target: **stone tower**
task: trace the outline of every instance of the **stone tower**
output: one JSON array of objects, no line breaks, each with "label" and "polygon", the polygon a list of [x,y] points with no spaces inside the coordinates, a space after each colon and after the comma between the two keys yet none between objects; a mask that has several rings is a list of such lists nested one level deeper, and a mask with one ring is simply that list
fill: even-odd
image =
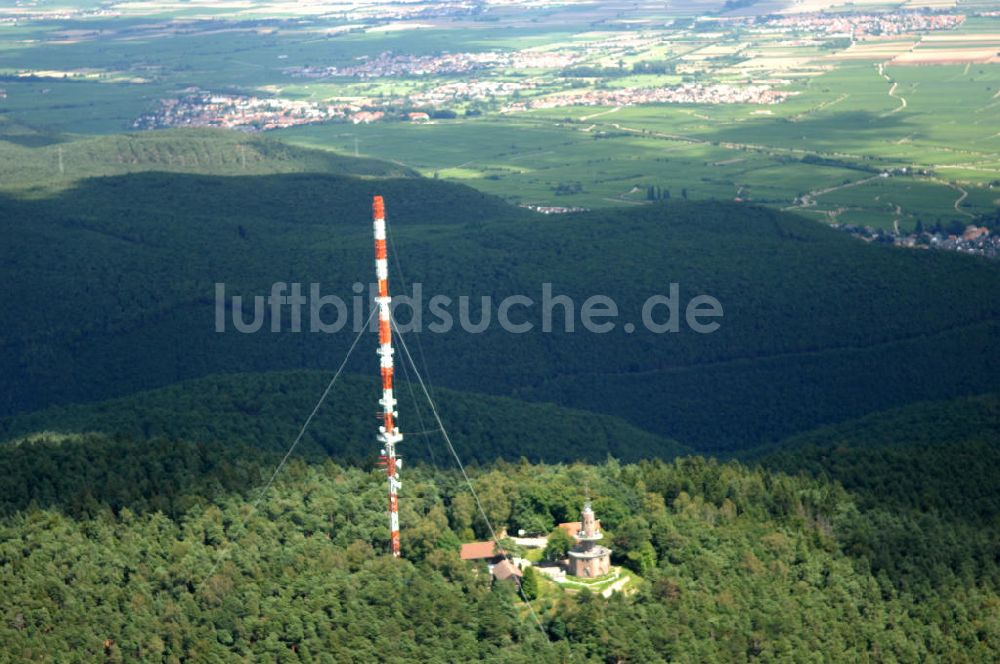
[{"label": "stone tower", "polygon": [[577,544],[568,552],[569,558],[569,573],[575,576],[590,578],[602,576],[610,571],[610,558],[611,550],[597,543],[603,538],[603,533],[599,530],[596,519],[589,500],[588,499],[583,508],[580,528],[576,535]]}]

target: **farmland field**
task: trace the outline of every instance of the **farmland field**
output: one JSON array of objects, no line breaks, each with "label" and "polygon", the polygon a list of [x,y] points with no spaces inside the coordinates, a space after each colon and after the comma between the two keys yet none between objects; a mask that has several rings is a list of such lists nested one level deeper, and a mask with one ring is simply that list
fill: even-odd
[{"label": "farmland field", "polygon": [[[1000,101],[991,99],[1000,91],[1000,65],[932,67],[893,67],[886,70],[907,102],[903,110],[873,63],[853,63],[804,81],[800,94],[762,114],[755,108],[674,106],[563,108],[480,118],[464,118],[420,124],[398,122],[367,125],[321,125],[284,129],[276,135],[291,143],[395,160],[427,175],[458,180],[520,203],[598,207],[642,200],[649,185],[694,198],[743,198],[783,207],[798,207],[802,195],[869,179],[879,170],[908,169],[882,182],[816,195],[807,211],[836,214],[844,208],[873,226],[889,226],[897,218],[904,227],[959,216],[967,217],[990,210],[1000,192],[987,188],[1000,178]],[[960,211],[953,206],[962,193],[952,181],[966,185],[969,192]],[[808,155],[819,155],[823,160],[802,161]]]},{"label": "farmland field", "polygon": [[[969,220],[994,211],[1000,190],[1000,65],[989,49],[1000,50],[1000,18],[984,11],[990,3],[804,4],[782,19],[766,1],[734,8],[710,1],[655,11],[620,3],[563,3],[474,15],[444,9],[434,15],[398,11],[387,21],[377,3],[356,3],[351,13],[278,1],[250,9],[241,4],[192,3],[185,7],[143,1],[113,6],[120,16],[80,13],[54,18],[42,2],[35,20],[24,20],[25,9],[0,15],[7,32],[0,49],[0,133],[19,143],[53,144],[72,134],[103,134],[160,126],[225,126],[260,131],[289,144],[387,160],[429,176],[458,181],[518,204],[572,208],[638,205],[651,198],[740,199],[793,210],[820,221],[859,223],[885,229]],[[666,102],[643,98],[650,91],[682,91]],[[853,38],[830,27],[837,20],[853,21]],[[238,118],[231,109],[249,102],[258,105]],[[175,118],[162,115],[170,103],[186,110]],[[888,12],[873,29],[870,13]],[[413,111],[429,115],[422,122],[408,118]],[[211,112],[204,105],[212,98],[222,100]]]}]

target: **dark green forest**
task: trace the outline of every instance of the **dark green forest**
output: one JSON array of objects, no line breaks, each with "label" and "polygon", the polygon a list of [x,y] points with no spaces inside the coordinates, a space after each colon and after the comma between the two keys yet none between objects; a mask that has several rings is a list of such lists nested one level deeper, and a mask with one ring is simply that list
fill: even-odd
[{"label": "dark green forest", "polygon": [[[473,480],[491,520],[512,526],[574,519],[587,486],[616,558],[643,580],[634,594],[610,597],[549,591],[533,602],[540,630],[508,584],[492,584],[483,570],[456,558],[459,541],[487,534],[457,473],[425,466],[409,468],[402,510],[404,561],[386,557],[382,481],[378,473],[325,462],[294,461],[256,509],[249,477],[263,481],[274,460],[259,451],[163,440],[141,443],[95,435],[28,442],[16,468],[5,467],[5,474],[51,474],[89,465],[117,482],[92,483],[92,493],[17,511],[0,520],[0,564],[4,601],[0,633],[7,652],[20,661],[62,661],[234,661],[248,658],[272,661],[471,661],[519,662],[782,661],[814,653],[823,661],[990,661],[998,656],[1000,613],[995,574],[955,577],[925,595],[894,568],[872,570],[872,559],[854,546],[854,532],[879,526],[851,493],[832,481],[689,457],[671,463],[539,465],[503,462],[473,471]],[[956,531],[922,533],[929,546],[946,542]],[[19,497],[8,482],[3,489],[4,505]],[[914,555],[902,547],[887,553],[905,561]],[[937,578],[937,569],[915,571]]]},{"label": "dark green forest", "polygon": [[921,597],[932,596],[941,585],[974,583],[988,576],[1000,582],[1000,498],[997,473],[1000,461],[1000,395],[991,394],[945,401],[917,404],[797,435],[770,449],[760,450],[746,456],[771,469],[803,473],[835,481],[854,494],[858,507],[867,515],[867,522],[849,534],[849,549],[870,559],[875,573],[883,571]]},{"label": "dark green forest", "polygon": [[[1000,265],[973,257],[870,245],[791,214],[736,203],[671,201],[628,209],[548,216],[529,213],[462,186],[417,178],[376,178],[312,172],[236,176],[146,171],[81,180],[59,193],[0,196],[1,256],[12,296],[0,340],[0,413],[9,415],[57,404],[109,398],[216,373],[331,368],[342,359],[350,334],[214,332],[214,284],[224,281],[229,295],[267,295],[274,281],[321,283],[325,292],[351,299],[351,284],[372,279],[369,194],[385,194],[391,223],[393,290],[399,296],[419,281],[426,295],[473,296],[472,320],[479,320],[479,297],[525,294],[540,302],[543,282],[580,304],[594,293],[612,296],[624,321],[637,322],[645,299],[678,284],[682,305],[697,294],[711,294],[723,304],[720,330],[701,336],[682,326],[678,334],[626,333],[619,324],[611,333],[562,332],[558,308],[554,333],[539,332],[540,303],[525,314],[537,327],[529,334],[508,334],[495,325],[482,334],[422,332],[419,339],[436,385],[606,413],[702,452],[740,450],[891,407],[996,390]],[[361,354],[347,370],[364,374],[371,370]]]},{"label": "dark green forest", "polygon": [[[461,476],[447,466],[441,440],[407,439],[406,500],[402,501],[404,562],[386,557],[382,477],[350,445],[326,445],[321,435],[310,440],[256,509],[260,489],[280,457],[281,445],[266,446],[298,416],[281,401],[322,385],[322,376],[308,373],[248,377],[242,392],[234,383],[240,376],[210,378],[88,407],[67,407],[7,422],[29,428],[33,417],[69,432],[85,422],[111,433],[43,433],[11,441],[0,447],[0,568],[8,601],[0,628],[17,657],[49,662],[49,652],[78,652],[78,662],[100,657],[111,661],[258,658],[293,661],[369,661],[397,637],[395,661],[779,661],[815,651],[825,661],[991,661],[1000,643],[1000,534],[996,439],[1000,401],[993,395],[911,406],[801,435],[748,457],[751,465],[684,456],[671,462],[536,465],[526,460],[473,465],[469,471],[491,522],[544,533],[560,521],[576,519],[583,498],[590,494],[618,563],[642,578],[633,595],[606,597],[548,591],[533,602],[544,636],[512,589],[457,558],[458,542],[489,537]],[[522,444],[543,454],[568,455],[579,442],[570,428],[546,430],[525,417]],[[473,453],[485,430],[463,430],[458,421],[507,400],[468,398],[444,413],[463,452]],[[327,415],[316,420],[316,429],[355,434],[339,421],[336,392]],[[365,379],[349,379],[345,391],[355,400],[374,387]],[[437,448],[438,464],[427,464],[424,443]],[[396,637],[390,621],[405,621],[409,629]],[[271,389],[273,405],[254,400]],[[254,428],[255,414],[270,428]]]},{"label": "dark green forest", "polygon": [[[743,204],[673,200],[635,207],[545,217],[465,187],[423,178],[394,164],[326,155],[232,133],[171,131],[75,141],[65,178],[45,178],[64,136],[0,146],[11,159],[0,167],[0,261],[7,286],[0,349],[0,662],[594,662],[993,662],[1000,656],[1000,265],[974,257],[871,245],[795,215]],[[613,558],[633,579],[609,597],[530,578],[530,604],[479,564],[459,560],[460,543],[489,538],[490,530],[400,352],[395,385],[405,460],[400,505],[403,560],[387,555],[385,475],[376,469],[376,335],[366,333],[274,486],[265,487],[355,337],[349,327],[336,334],[215,332],[214,285],[223,281],[229,295],[267,295],[274,281],[317,283],[346,300],[373,276],[369,197],[387,197],[394,296],[421,282],[425,295],[530,295],[532,333],[404,333],[490,523],[509,532],[549,533],[591,498]],[[681,306],[697,294],[714,295],[726,312],[716,333],[584,332],[539,331],[542,283],[580,303],[595,293],[613,297],[624,321],[636,322],[645,299],[679,284]]]},{"label": "dark green forest", "polygon": [[[100,403],[60,406],[0,421],[0,441],[39,432],[74,433],[98,432],[140,439],[202,440],[220,446],[245,445],[266,451],[283,451],[294,437],[331,376],[320,372],[284,372],[265,374],[229,374],[197,379]],[[463,460],[484,463],[498,459],[561,462],[584,461],[601,462],[610,456],[627,462],[647,458],[670,459],[689,449],[612,417],[545,404],[519,402],[513,399],[438,389],[435,393],[442,417],[448,421],[457,450]],[[340,379],[299,445],[300,454],[316,458],[332,457],[342,463],[371,464],[375,459],[373,404],[377,404],[381,388],[375,378],[346,376]],[[423,397],[401,371],[397,386],[402,430],[406,438],[404,454],[409,459],[444,464],[452,463]]]}]

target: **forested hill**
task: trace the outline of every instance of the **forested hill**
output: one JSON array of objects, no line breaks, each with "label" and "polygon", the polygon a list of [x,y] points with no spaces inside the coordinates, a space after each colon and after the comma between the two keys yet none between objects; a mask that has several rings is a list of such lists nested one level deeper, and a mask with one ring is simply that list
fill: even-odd
[{"label": "forested hill", "polygon": [[[473,296],[471,319],[479,321],[479,296],[529,295],[537,303],[525,316],[537,326],[529,334],[509,334],[494,324],[482,334],[423,332],[420,341],[435,384],[601,412],[702,450],[729,452],[892,407],[997,389],[1000,363],[1000,266],[974,257],[872,246],[791,214],[731,203],[674,203],[569,215],[533,215],[461,186],[420,178],[377,179],[310,173],[225,177],[184,173],[140,173],[84,180],[59,193],[0,196],[0,265],[13,297],[0,339],[0,414],[14,414],[57,404],[110,398],[217,372],[336,368],[353,335],[286,332],[246,334],[215,332],[215,283],[225,282],[228,294],[267,295],[275,281],[316,282],[350,302],[352,284],[373,278],[368,196],[377,191],[385,195],[390,219],[393,289],[398,296],[419,281],[425,295]],[[579,308],[590,295],[607,294],[617,302],[621,321],[636,323],[638,330],[593,334],[579,329]],[[670,283],[679,283],[680,332],[656,335],[643,329],[639,314],[648,296],[670,293]],[[725,312],[719,331],[703,336],[683,325],[683,306],[700,293],[717,297]],[[540,330],[542,283],[575,300],[576,332],[564,333],[558,308],[554,333]],[[347,370],[366,375],[372,362],[359,352]]]},{"label": "forested hill", "polygon": [[102,136],[71,136],[47,134],[0,119],[0,191],[36,195],[64,190],[87,178],[146,172],[164,172],[239,176],[283,173],[314,172],[372,177],[412,177],[418,175],[409,168],[380,160],[339,156],[332,153],[296,148],[260,135],[209,129],[189,129]]},{"label": "forested hill", "polygon": [[[95,432],[137,440],[158,438],[200,441],[208,444],[249,446],[263,451],[284,451],[295,437],[332,375],[319,372],[289,372],[264,374],[231,374],[207,377],[95,404],[69,405],[0,420],[0,440],[8,441],[30,434]],[[581,460],[599,462],[610,456],[623,460],[650,458],[669,459],[688,450],[676,443],[642,430],[614,417],[543,404],[520,402],[513,399],[439,389],[433,395],[462,461],[490,462],[497,459],[566,462]],[[377,423],[374,418],[381,387],[374,378],[347,375],[338,381],[301,441],[298,452],[312,458],[330,456],[340,461],[372,464],[379,450],[374,438]],[[399,451],[409,461],[437,462],[447,467],[453,463],[418,385],[409,385],[402,372],[396,383],[404,439]],[[30,443],[22,453],[30,454]]]},{"label": "forested hill", "polygon": [[806,447],[869,448],[882,448],[898,446],[934,445],[945,446],[949,443],[970,441],[987,443],[1000,441],[1000,393],[989,393],[947,400],[915,403],[791,436],[780,444],[757,452],[756,456],[796,451]]},{"label": "forested hill", "polygon": [[[0,636],[6,654],[19,661],[49,661],[52,653],[67,653],[66,661],[143,661],[406,662],[421,661],[546,662],[729,662],[792,661],[809,652],[831,661],[995,661],[999,655],[1000,617],[994,577],[965,574],[927,594],[908,590],[909,574],[933,572],[934,558],[902,548],[884,552],[913,567],[870,571],[868,556],[852,547],[853,534],[879,526],[856,508],[852,495],[829,481],[689,458],[667,463],[548,466],[506,463],[471,471],[492,523],[538,530],[575,517],[586,494],[592,498],[615,562],[632,578],[628,593],[607,598],[585,591],[573,595],[543,581],[532,604],[542,630],[510,588],[457,557],[458,542],[486,536],[486,528],[457,473],[421,467],[408,469],[400,514],[404,560],[392,560],[385,552],[384,478],[376,472],[294,460],[259,504],[257,490],[276,460],[257,451],[183,442],[114,440],[92,437],[30,444],[30,455],[4,468],[0,499],[7,511],[22,482],[50,477],[49,496],[0,518]],[[960,534],[946,529],[921,534],[930,548],[953,540]],[[105,474],[106,483],[74,483],[73,467]],[[15,451],[0,447],[0,460]]]},{"label": "forested hill", "polygon": [[[267,141],[217,132],[167,132],[141,137],[102,137],[83,153],[78,141],[0,140],[0,151],[24,161],[23,180],[0,187],[0,266],[8,293],[0,350],[0,660],[49,661],[59,652],[69,661],[518,662],[792,661],[805,656],[844,662],[997,661],[1000,657],[1000,521],[997,377],[1000,373],[1000,265],[965,256],[871,246],[796,216],[742,204],[681,202],[546,218],[463,187],[420,178],[385,164],[288,151]],[[645,299],[679,284],[681,305],[700,293],[717,297],[726,312],[714,334],[627,332],[541,332],[539,306],[526,313],[533,333],[404,332],[480,496],[477,503],[453,465],[399,353],[396,389],[406,462],[400,514],[404,560],[386,556],[385,477],[372,465],[378,393],[374,334],[363,335],[346,370],[275,485],[261,492],[355,336],[349,326],[338,334],[295,333],[269,319],[260,333],[215,332],[214,284],[224,282],[229,294],[268,296],[274,281],[317,282],[350,302],[352,284],[372,278],[371,193],[388,199],[394,294],[421,282],[425,295],[474,296],[472,320],[480,320],[478,296],[540,295],[545,281],[580,304],[594,293],[613,297],[624,321],[635,322]],[[614,560],[632,579],[619,595],[573,594],[542,580],[531,600],[539,625],[510,589],[458,557],[458,543],[489,536],[479,504],[494,525],[541,534],[576,517],[591,497]],[[765,443],[748,464],[677,455],[688,449],[730,453]],[[78,178],[85,156],[100,178]]]},{"label": "forested hill", "polygon": [[853,554],[867,557],[875,573],[885,572],[914,594],[931,595],[942,585],[955,585],[989,578],[997,582],[1000,551],[1000,494],[995,490],[1000,482],[1000,395],[994,393],[945,401],[920,403],[797,435],[779,445],[753,455],[757,463],[776,471],[803,472],[840,483],[853,494],[866,517],[866,526],[843,533]]},{"label": "forested hill", "polygon": [[[776,446],[756,451],[746,457],[769,467],[789,472],[804,471],[836,480],[859,495],[862,505],[873,508],[933,513],[948,520],[966,522],[976,527],[989,526],[1000,531],[1000,495],[996,491],[996,468],[1000,466],[1000,394],[993,393],[944,401],[919,403],[794,436]],[[1000,535],[991,535],[999,548]]]}]

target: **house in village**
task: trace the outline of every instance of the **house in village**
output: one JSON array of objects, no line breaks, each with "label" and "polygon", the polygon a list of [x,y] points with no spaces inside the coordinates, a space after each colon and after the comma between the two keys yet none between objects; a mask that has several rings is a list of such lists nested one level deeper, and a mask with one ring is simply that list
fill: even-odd
[{"label": "house in village", "polygon": [[[581,515],[581,521],[561,523],[558,526],[577,542],[567,553],[567,559],[560,567],[546,566],[544,573],[551,577],[555,575],[561,578],[565,575],[587,578],[596,578],[609,574],[611,570],[610,559],[612,550],[598,543],[604,538],[600,522],[595,515],[589,500],[584,505]],[[521,579],[523,570],[508,560],[504,551],[498,548],[493,541],[462,543],[460,554],[461,560],[474,561],[485,561],[493,577],[501,580]]]},{"label": "house in village", "polygon": [[500,561],[504,556],[504,552],[496,547],[495,541],[486,541],[484,542],[477,542],[465,543],[461,545],[460,556],[461,560],[474,561],[484,561],[491,565]]},{"label": "house in village", "polygon": [[512,580],[519,581],[523,575],[522,571],[507,558],[504,550],[497,548],[495,542],[489,541],[485,542],[474,542],[461,544],[460,559],[468,561],[480,561],[485,562],[493,577],[501,581],[507,581]]},{"label": "house in village", "polygon": [[495,578],[500,581],[515,581],[519,584],[523,574],[521,570],[509,560],[504,559],[492,567],[492,573]]},{"label": "house in village", "polygon": [[359,111],[351,116],[351,120],[353,124],[368,124],[380,120],[385,116],[384,112],[380,111],[371,112],[367,111]]}]

